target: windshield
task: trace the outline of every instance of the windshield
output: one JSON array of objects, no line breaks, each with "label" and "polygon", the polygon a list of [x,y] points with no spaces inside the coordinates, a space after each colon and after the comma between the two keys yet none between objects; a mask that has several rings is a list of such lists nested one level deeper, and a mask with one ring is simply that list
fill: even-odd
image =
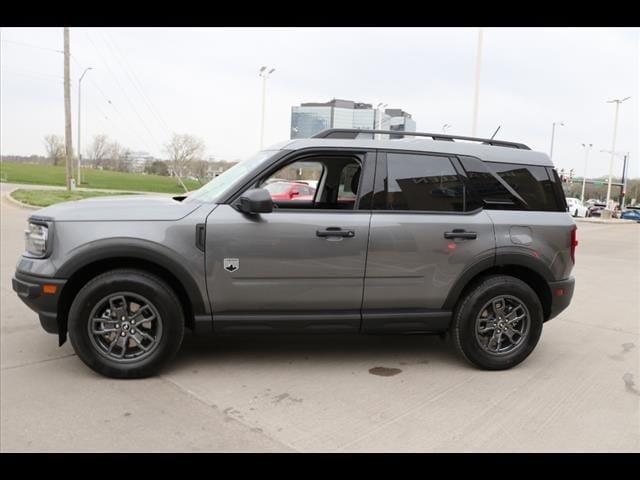
[{"label": "windshield", "polygon": [[272,156],[277,151],[273,150],[266,150],[258,153],[238,163],[210,181],[199,189],[193,192],[189,193],[184,202],[198,201],[199,202],[217,202],[228,190],[232,186],[246,174],[253,170]]}]

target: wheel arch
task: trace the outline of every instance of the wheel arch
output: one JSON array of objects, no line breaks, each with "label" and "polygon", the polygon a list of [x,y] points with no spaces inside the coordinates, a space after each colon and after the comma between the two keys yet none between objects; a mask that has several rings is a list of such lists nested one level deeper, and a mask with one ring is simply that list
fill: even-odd
[{"label": "wheel arch", "polygon": [[495,261],[486,259],[475,264],[463,272],[452,288],[442,308],[453,310],[461,298],[483,278],[487,276],[499,274],[512,276],[526,282],[534,291],[540,300],[543,310],[545,322],[551,316],[552,294],[549,282],[554,280],[550,270],[538,260],[534,260],[521,254],[506,254],[497,256]]},{"label": "wheel arch", "polygon": [[60,343],[65,342],[69,309],[77,293],[89,280],[102,273],[119,268],[137,269],[154,274],[163,280],[174,290],[180,301],[185,315],[186,326],[193,329],[196,316],[209,314],[207,303],[203,298],[196,281],[183,265],[162,250],[167,248],[145,241],[134,243],[128,240],[88,246],[77,252],[58,269],[55,277],[67,279],[58,303],[58,320]]}]

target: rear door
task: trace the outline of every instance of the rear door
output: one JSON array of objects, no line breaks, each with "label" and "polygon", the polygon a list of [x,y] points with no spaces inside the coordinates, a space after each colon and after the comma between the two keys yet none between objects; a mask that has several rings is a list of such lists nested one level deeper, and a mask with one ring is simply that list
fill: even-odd
[{"label": "rear door", "polygon": [[378,153],[363,303],[363,331],[426,331],[447,328],[450,320],[450,313],[442,310],[446,298],[455,282],[469,265],[482,261],[492,263],[495,249],[495,238],[491,220],[471,196],[456,160],[444,155],[390,151]]}]

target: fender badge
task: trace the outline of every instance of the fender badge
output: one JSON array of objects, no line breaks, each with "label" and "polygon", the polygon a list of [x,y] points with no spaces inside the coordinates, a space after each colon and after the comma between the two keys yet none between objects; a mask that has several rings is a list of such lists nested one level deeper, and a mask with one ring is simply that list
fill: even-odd
[{"label": "fender badge", "polygon": [[238,270],[239,268],[239,259],[235,258],[224,258],[223,263],[223,267],[226,271],[230,272],[234,272]]}]

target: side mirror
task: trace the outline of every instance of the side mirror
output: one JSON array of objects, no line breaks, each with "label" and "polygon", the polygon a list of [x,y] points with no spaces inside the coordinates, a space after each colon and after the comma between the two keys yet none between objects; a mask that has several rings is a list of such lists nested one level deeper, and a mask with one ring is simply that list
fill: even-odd
[{"label": "side mirror", "polygon": [[300,194],[299,190],[295,189],[290,192],[290,198],[294,198],[292,197],[297,196]]},{"label": "side mirror", "polygon": [[239,199],[238,206],[239,210],[247,214],[252,214],[271,213],[273,210],[273,202],[270,194],[265,188],[249,189],[241,195]]}]

